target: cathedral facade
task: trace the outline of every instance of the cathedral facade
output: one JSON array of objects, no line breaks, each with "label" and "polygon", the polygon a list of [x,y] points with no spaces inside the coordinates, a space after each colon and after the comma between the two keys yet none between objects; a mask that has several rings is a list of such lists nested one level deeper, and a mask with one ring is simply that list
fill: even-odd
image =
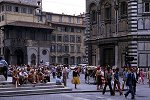
[{"label": "cathedral facade", "polygon": [[[122,67],[127,66],[144,68],[145,70],[149,70],[150,66],[150,45],[149,47],[150,39],[150,32],[149,34],[150,26],[150,1],[148,0],[86,0],[86,32],[86,43],[88,47],[88,60],[90,65],[99,65],[106,66],[106,65]],[[128,59],[131,58],[133,59]]]}]

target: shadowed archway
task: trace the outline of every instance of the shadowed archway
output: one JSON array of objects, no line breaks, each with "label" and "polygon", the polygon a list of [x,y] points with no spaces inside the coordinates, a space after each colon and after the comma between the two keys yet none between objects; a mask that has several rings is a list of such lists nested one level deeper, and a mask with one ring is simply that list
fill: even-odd
[{"label": "shadowed archway", "polygon": [[24,55],[22,50],[21,49],[17,49],[16,51],[15,49],[14,56],[15,54],[16,64],[19,65],[24,64]]},{"label": "shadowed archway", "polygon": [[31,65],[36,65],[36,55],[33,53],[31,56]]},{"label": "shadowed archway", "polygon": [[10,50],[7,48],[5,48],[5,56],[4,56],[6,61],[7,61],[8,64],[10,64]]}]

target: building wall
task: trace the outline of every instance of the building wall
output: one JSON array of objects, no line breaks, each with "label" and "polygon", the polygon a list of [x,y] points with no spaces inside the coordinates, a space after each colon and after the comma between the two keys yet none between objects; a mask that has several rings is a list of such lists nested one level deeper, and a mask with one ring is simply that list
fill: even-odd
[{"label": "building wall", "polygon": [[[42,47],[38,50],[40,50],[40,62],[42,59],[44,63],[45,63],[50,61],[49,57],[50,59],[49,55],[50,57],[50,48],[48,47],[46,48]],[[44,52],[45,51],[47,52]]]},{"label": "building wall", "polygon": [[[1,26],[11,22],[18,21],[33,22],[38,22],[38,17],[34,15],[37,13],[35,12],[36,10],[35,6],[29,6],[17,4],[7,3],[2,3],[0,7],[1,11],[0,15],[0,19],[1,23],[0,24]],[[4,7],[4,10],[2,10],[2,7]],[[25,9],[25,11],[22,11],[22,9]],[[31,10],[33,12],[28,12]],[[17,9],[17,11],[13,10],[16,9]],[[11,8],[8,8],[9,7]]]},{"label": "building wall", "polygon": [[3,1],[9,1],[19,3],[31,5],[37,5],[37,3],[38,1],[42,2],[42,0],[4,0],[0,0],[0,2]]},{"label": "building wall", "polygon": [[[81,59],[80,63],[85,63],[85,57],[84,59],[85,54],[84,37],[85,28],[83,23],[84,19],[85,18],[81,16],[83,15],[75,16],[62,14],[48,13],[45,15],[48,17],[45,17],[49,25],[50,24],[55,29],[52,34],[56,39],[55,41],[51,41],[51,44],[56,46],[56,51],[54,51],[50,52],[51,57],[55,56],[55,63],[60,64],[63,64],[64,59],[66,58],[70,59],[69,60],[69,64],[72,64],[71,61],[71,57],[74,57],[75,59],[73,64],[77,64],[77,58],[80,57],[81,57]],[[67,52],[63,51],[64,46],[66,46],[66,44],[69,48],[69,51]],[[74,36],[75,41],[73,42],[70,41],[70,37],[73,36]],[[60,45],[62,46],[62,50],[61,51],[57,51],[58,47],[59,49],[58,45]],[[62,57],[62,63],[61,63],[58,61],[58,57]],[[64,36],[68,36],[68,41],[64,41]],[[62,36],[62,41],[60,41],[58,40],[58,36]],[[80,42],[76,41],[78,36],[79,38],[80,36]],[[72,51],[71,46],[74,46],[74,51]],[[78,46],[80,46],[80,51],[78,50]],[[68,53],[69,55],[67,58],[66,56]],[[47,18],[50,17],[52,18]],[[60,24],[57,24],[58,23]]]},{"label": "building wall", "polygon": [[[68,64],[70,64],[71,58],[71,57],[75,57],[74,65],[75,64],[77,64],[78,57],[82,57],[80,59],[80,63],[84,63],[83,60],[85,56],[84,38],[83,36],[85,31],[85,27],[83,22],[84,20],[84,14],[79,16],[71,15],[59,14],[46,12],[42,12],[42,4],[38,5],[37,4],[37,0],[32,0],[27,2],[27,0],[17,3],[19,2],[12,0],[13,1],[6,0],[10,2],[1,3],[0,7],[1,9],[3,5],[4,6],[4,10],[0,12],[0,26],[4,26],[6,28],[5,31],[3,29],[0,35],[2,36],[1,41],[3,41],[5,36],[5,44],[1,45],[1,51],[4,46],[5,48],[8,46],[7,50],[11,52],[6,55],[11,55],[11,57],[7,57],[12,61],[12,64],[16,64],[18,62],[13,58],[17,59],[16,58],[12,56],[15,56],[15,51],[18,50],[22,51],[24,59],[24,63],[31,64],[33,63],[37,65],[41,63],[41,60],[43,63],[47,62],[52,63],[52,58],[50,57],[56,56],[54,64],[55,63],[59,64],[58,61],[58,57],[62,57],[62,65],[64,62],[65,58],[68,58]],[[7,24],[16,21],[28,22],[39,23],[49,25],[49,27],[53,27],[54,29],[53,33],[49,32],[45,29],[41,28],[37,29],[37,28],[24,27],[16,26],[8,26],[7,28]],[[80,42],[76,42],[72,43],[70,41],[66,42],[51,41],[53,40],[52,34],[53,36],[62,35],[62,36],[66,35],[71,36],[69,35],[74,35],[76,41],[76,36],[80,36]],[[56,46],[59,44],[63,45],[61,46],[68,45],[69,47],[69,52],[65,53],[64,51],[60,52],[52,52],[51,50],[51,46],[52,44]],[[67,27],[65,26],[70,27],[76,29],[77,29],[77,31],[71,32],[66,32],[58,31],[56,27],[59,27],[57,26]],[[33,13],[28,13],[28,12],[29,7],[33,9]],[[74,45],[74,52],[71,52],[71,45]],[[47,14],[51,14],[51,19],[48,19]],[[18,37],[17,33],[21,33],[22,37]],[[27,9],[24,13],[21,9],[23,8]],[[16,6],[17,11],[13,11]],[[10,8],[6,8],[6,4],[8,7],[8,4]],[[78,45],[80,46],[80,50],[78,50]],[[17,41],[21,41],[18,44]],[[3,56],[6,53],[2,53]],[[45,39],[44,35],[45,36],[47,37]],[[12,51],[11,47],[12,48],[14,49]],[[14,2],[16,3],[11,3]],[[61,20],[59,19],[62,18]]]},{"label": "building wall", "polygon": [[[42,47],[38,48],[39,47],[27,47],[28,63],[30,65],[31,65],[32,57],[33,54],[35,54],[36,58],[36,64],[38,64],[38,58],[39,60],[39,61],[43,61],[43,65],[44,64],[47,62],[49,62],[50,48],[46,48]],[[44,50],[46,50],[46,53],[43,53]]]},{"label": "building wall", "polygon": [[[86,0],[86,23],[87,21],[86,28],[86,44],[90,47],[94,47],[96,45],[100,45],[98,49],[100,49],[99,55],[100,54],[100,58],[96,57],[96,61],[99,61],[99,59],[103,59],[103,57],[101,54],[101,49],[102,49],[110,45],[114,45],[115,47],[115,65],[120,66],[120,67],[125,65],[125,55],[126,49],[127,47],[128,56],[133,57],[134,57],[134,61],[130,61],[131,66],[145,68],[145,70],[149,69],[150,68],[149,63],[149,40],[150,20],[149,15],[150,9],[147,10],[149,11],[145,11],[145,3],[149,3],[149,7],[150,6],[150,2],[147,0],[118,0],[118,2],[119,3],[114,4],[114,0]],[[106,9],[109,4],[111,5],[111,18],[108,20],[106,20]],[[127,3],[126,9],[127,9],[126,15],[125,15],[121,13],[125,10],[122,10],[123,1]],[[89,59],[92,59],[91,53],[95,51],[90,51],[91,49],[89,48]],[[116,13],[116,4],[119,6]],[[93,19],[94,14],[96,15],[95,19]],[[96,64],[91,62],[93,62],[94,61],[88,61],[92,63],[90,64]],[[100,60],[100,65],[102,62],[102,60]]]},{"label": "building wall", "polygon": [[34,54],[36,55],[36,64],[38,64],[38,48],[36,47],[27,47],[27,51],[29,52],[27,52],[28,58],[28,64],[31,65],[31,55]]},{"label": "building wall", "polygon": [[145,3],[149,3],[149,1],[146,1],[138,0],[138,11],[137,24],[138,34],[139,36],[143,35],[143,36],[140,41],[137,42],[137,49],[138,53],[137,51],[138,57],[137,55],[138,62],[138,66],[145,69],[145,70],[149,70],[150,68],[150,63],[149,58],[150,60],[149,56],[150,54],[149,50],[150,52],[149,43],[150,43],[149,38],[148,40],[150,33],[149,35],[150,25],[150,17],[149,12],[145,12]]},{"label": "building wall", "polygon": [[7,23],[8,23],[16,21],[21,21],[30,22],[34,22],[35,17],[33,15],[23,14],[10,13],[6,14],[6,17],[5,17],[7,20],[6,24]]}]

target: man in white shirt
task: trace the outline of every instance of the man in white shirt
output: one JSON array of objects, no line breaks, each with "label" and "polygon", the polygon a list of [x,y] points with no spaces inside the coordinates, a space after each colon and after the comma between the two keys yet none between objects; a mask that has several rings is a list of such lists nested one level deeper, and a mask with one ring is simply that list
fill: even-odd
[{"label": "man in white shirt", "polygon": [[63,81],[65,87],[67,84],[67,74],[68,68],[66,67],[64,67],[62,74],[63,72]]},{"label": "man in white shirt", "polygon": [[19,76],[19,80],[20,82],[18,83],[22,84],[27,83],[28,77],[27,71],[26,73],[24,70],[25,69],[20,69]]}]

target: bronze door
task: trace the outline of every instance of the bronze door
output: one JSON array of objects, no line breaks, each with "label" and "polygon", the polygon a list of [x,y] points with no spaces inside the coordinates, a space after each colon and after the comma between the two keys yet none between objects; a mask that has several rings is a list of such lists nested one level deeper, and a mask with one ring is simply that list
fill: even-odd
[{"label": "bronze door", "polygon": [[115,64],[115,55],[114,48],[104,48],[103,51],[103,59],[102,57],[103,61],[103,65],[107,65],[114,66]]}]

